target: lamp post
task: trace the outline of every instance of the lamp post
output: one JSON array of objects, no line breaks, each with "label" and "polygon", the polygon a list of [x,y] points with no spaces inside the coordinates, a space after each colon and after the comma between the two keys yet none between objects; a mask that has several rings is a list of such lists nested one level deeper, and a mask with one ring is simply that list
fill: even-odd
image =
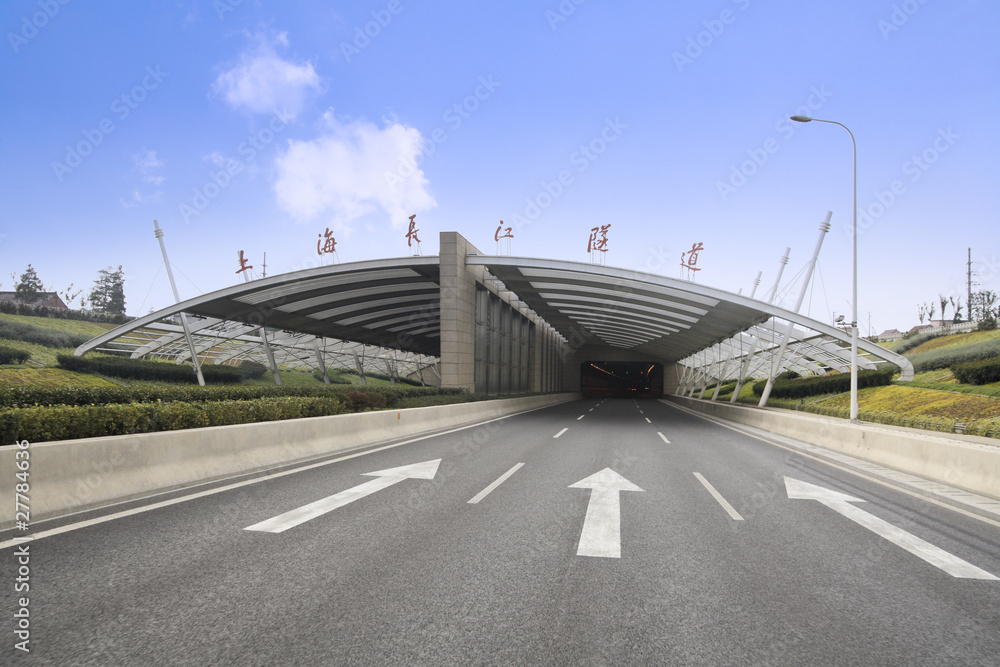
[{"label": "lamp post", "polygon": [[790,116],[790,120],[805,123],[813,121],[838,125],[848,132],[852,140],[854,158],[853,177],[853,270],[852,318],[851,375],[850,421],[858,424],[858,372],[857,361],[858,327],[857,291],[858,279],[857,246],[857,150],[855,137],[849,128],[845,125],[836,121],[812,118],[807,116],[796,115]]}]

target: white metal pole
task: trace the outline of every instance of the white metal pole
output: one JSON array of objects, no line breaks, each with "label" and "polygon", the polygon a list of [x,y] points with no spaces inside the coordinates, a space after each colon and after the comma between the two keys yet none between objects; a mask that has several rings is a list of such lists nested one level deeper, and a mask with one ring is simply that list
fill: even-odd
[{"label": "white metal pole", "polygon": [[818,119],[805,116],[791,116],[790,119],[797,122],[807,122],[814,121],[837,125],[845,129],[852,139],[853,155],[853,233],[852,302],[852,335],[851,358],[851,397],[850,418],[852,423],[858,423],[858,395],[857,382],[858,378],[857,357],[858,329],[858,305],[857,301],[858,269],[857,251],[858,245],[857,222],[857,149],[855,136],[847,126],[837,121]]},{"label": "white metal pole", "polygon": [[[154,235],[158,239],[165,265],[168,277],[176,303],[180,302],[179,294],[176,286],[167,252],[163,238],[165,234],[158,224],[158,220],[154,219]],[[201,370],[196,351],[187,321],[185,313],[181,312],[180,317],[185,338],[191,353],[192,360],[197,379],[200,386],[205,386],[204,378]]]}]

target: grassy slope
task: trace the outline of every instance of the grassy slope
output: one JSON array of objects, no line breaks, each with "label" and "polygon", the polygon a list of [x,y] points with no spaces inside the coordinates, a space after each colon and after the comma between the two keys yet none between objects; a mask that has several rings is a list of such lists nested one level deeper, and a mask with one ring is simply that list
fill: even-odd
[{"label": "grassy slope", "polygon": [[977,331],[933,338],[918,346],[907,351],[904,355],[908,357],[917,354],[934,350],[946,348],[955,348],[994,339],[1000,338],[1000,330],[995,330],[991,331]]},{"label": "grassy slope", "polygon": [[72,333],[96,336],[108,331],[118,325],[74,320],[4,314],[0,314],[0,319],[29,325],[41,328],[52,329]]}]

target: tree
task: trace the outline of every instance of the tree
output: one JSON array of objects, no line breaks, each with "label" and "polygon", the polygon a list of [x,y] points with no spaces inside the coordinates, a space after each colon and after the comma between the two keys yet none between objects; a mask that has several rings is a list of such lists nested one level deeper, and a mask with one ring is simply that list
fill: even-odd
[{"label": "tree", "polygon": [[[67,306],[71,306],[72,302],[78,298],[83,293],[83,289],[76,289],[74,292],[74,284],[70,283],[66,289],[62,291],[57,291],[57,294],[63,299]],[[85,299],[81,299],[81,308],[85,307]]]},{"label": "tree", "polygon": [[92,310],[109,314],[125,314],[124,273],[121,264],[114,272],[110,266],[98,272],[98,277],[88,297]]},{"label": "tree", "polygon": [[42,292],[44,292],[44,288],[33,266],[29,263],[28,267],[21,275],[15,289],[16,297],[23,302],[31,302]]},{"label": "tree", "polygon": [[996,306],[998,295],[991,290],[982,290],[973,293],[969,310],[971,319],[978,321],[995,318],[998,314]]}]

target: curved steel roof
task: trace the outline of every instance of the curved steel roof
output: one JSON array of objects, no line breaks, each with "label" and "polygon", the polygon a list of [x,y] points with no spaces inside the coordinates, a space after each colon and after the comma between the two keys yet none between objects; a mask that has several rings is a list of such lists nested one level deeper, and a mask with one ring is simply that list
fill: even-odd
[{"label": "curved steel roof", "polygon": [[[683,280],[588,263],[469,254],[465,264],[486,269],[486,280],[511,293],[568,341],[579,340],[635,352],[663,362],[699,366],[716,360],[727,341],[731,353],[753,337],[764,351],[777,349],[777,338],[790,330],[789,358],[784,367],[822,373],[823,367],[845,368],[843,344],[851,338],[838,328],[768,303]],[[102,347],[117,338],[182,312],[203,318],[202,323],[211,323],[214,340],[244,336],[259,326],[328,341],[346,341],[440,358],[440,268],[438,256],[375,260],[313,268],[244,283],[199,296],[135,320],[94,339],[77,349],[77,355]],[[890,361],[903,368],[903,380],[912,378],[912,367],[906,359],[864,339],[858,345],[866,355],[860,366],[872,368],[876,361]],[[135,354],[148,353],[177,342],[180,334],[172,332],[162,340],[148,340]]]},{"label": "curved steel roof", "polygon": [[[629,349],[669,363],[683,361],[718,344],[733,340],[743,341],[745,331],[754,330],[758,341],[772,339],[764,351],[775,347],[788,325],[779,331],[774,324],[765,324],[776,318],[791,325],[792,356],[785,366],[793,362],[804,370],[818,371],[824,366],[843,369],[843,350],[834,341],[849,342],[850,337],[837,328],[772,304],[687,281],[651,274],[586,263],[508,257],[472,256],[466,259],[466,264],[483,266],[541,317],[570,340],[581,335],[592,336],[611,347]],[[907,359],[868,341],[859,340],[859,350],[902,367],[904,379],[912,379],[912,366]],[[861,367],[875,367],[872,360],[862,359]],[[796,355],[813,362],[795,361]]]}]

